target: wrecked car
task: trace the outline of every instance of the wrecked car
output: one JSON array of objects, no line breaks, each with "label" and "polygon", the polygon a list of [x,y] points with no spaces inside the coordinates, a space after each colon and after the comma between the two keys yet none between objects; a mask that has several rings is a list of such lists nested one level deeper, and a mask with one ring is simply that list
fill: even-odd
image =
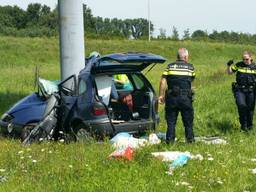
[{"label": "wrecked car", "polygon": [[49,81],[38,77],[38,88],[37,92],[27,96],[19,101],[15,104],[6,112],[2,116],[0,120],[0,127],[1,133],[5,136],[9,136],[19,138],[23,140],[27,137],[30,132],[44,117],[49,109],[46,104],[49,103],[49,99],[53,93],[58,93],[58,85],[59,81]]},{"label": "wrecked car", "polygon": [[[139,133],[151,129],[155,129],[159,122],[158,107],[158,101],[154,89],[142,72],[146,68],[151,65],[159,63],[163,63],[167,60],[161,56],[148,53],[118,53],[86,59],[85,69],[81,70],[78,76],[73,75],[58,84],[58,91],[59,101],[49,105],[55,108],[58,104],[56,115],[58,116],[56,124],[58,132],[63,132],[77,140],[90,138],[95,135],[100,138],[106,135],[114,135],[119,132]],[[23,139],[29,135],[28,131],[40,126],[37,125],[45,119],[45,113],[48,98],[41,93],[35,93],[22,100],[3,115],[0,121],[0,125],[8,132],[12,131],[17,124],[21,130],[21,136]],[[24,116],[30,120],[23,121]],[[21,107],[25,102],[26,106]]]}]

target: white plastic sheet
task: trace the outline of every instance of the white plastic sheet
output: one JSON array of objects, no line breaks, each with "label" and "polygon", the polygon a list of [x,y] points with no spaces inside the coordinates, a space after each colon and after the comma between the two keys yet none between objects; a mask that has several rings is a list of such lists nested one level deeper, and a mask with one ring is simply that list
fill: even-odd
[{"label": "white plastic sheet", "polygon": [[155,133],[152,133],[150,134],[148,139],[149,143],[150,144],[154,145],[155,144],[160,144],[161,142],[161,141]]},{"label": "white plastic sheet", "polygon": [[142,146],[144,146],[149,142],[145,139],[139,139],[135,138],[131,135],[128,133],[120,133],[118,134],[109,141],[113,144],[114,149],[115,148],[125,148],[130,147],[134,149],[138,148]]},{"label": "white plastic sheet", "polygon": [[119,133],[110,140],[110,141],[116,149],[117,148],[123,148],[130,147],[134,149],[144,146],[148,144],[150,144],[152,145],[161,143],[161,140],[158,138],[156,134],[152,133],[147,137],[143,138],[135,138],[131,135],[128,133],[122,132],[120,133]]},{"label": "white plastic sheet", "polygon": [[168,161],[166,162],[173,161],[178,158],[178,157],[182,155],[187,155],[185,156],[191,157],[191,156],[190,152],[185,151],[187,152],[173,151],[168,151],[164,152],[158,152],[150,153],[155,157],[156,157],[162,160],[163,161]]}]

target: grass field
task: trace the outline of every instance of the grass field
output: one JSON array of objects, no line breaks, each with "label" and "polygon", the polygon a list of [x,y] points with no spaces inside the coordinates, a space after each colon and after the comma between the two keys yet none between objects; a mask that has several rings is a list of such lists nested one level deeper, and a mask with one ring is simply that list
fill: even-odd
[{"label": "grass field", "polygon": [[[2,138],[0,142],[0,191],[231,191],[256,191],[255,175],[249,170],[256,168],[256,162],[252,159],[256,158],[255,148],[256,144],[256,129],[248,134],[240,132],[237,112],[231,89],[231,82],[234,81],[234,76],[225,75],[225,64],[228,60],[233,58],[238,61],[243,50],[248,49],[256,53],[256,46],[235,45],[216,43],[192,42],[154,41],[150,42],[145,41],[95,40],[87,40],[86,45],[86,53],[96,50],[102,54],[117,52],[136,51],[150,52],[164,56],[170,61],[175,60],[177,47],[186,47],[190,52],[190,60],[195,66],[197,75],[194,85],[196,92],[194,130],[196,136],[210,136],[217,135],[228,140],[228,145],[209,145],[198,143],[189,145],[184,143],[184,131],[180,118],[177,125],[177,135],[178,141],[173,145],[168,146],[164,144],[145,147],[137,151],[134,160],[130,162],[117,160],[108,160],[108,156],[113,150],[108,142],[86,144],[78,143],[64,144],[56,142],[33,145],[23,148],[18,140],[10,140]],[[4,113],[13,103],[34,91],[34,71],[36,63],[40,65],[40,75],[47,79],[60,79],[58,39],[0,37],[0,114]],[[149,153],[159,151],[178,151],[189,151],[193,154],[200,154],[204,157],[203,161],[193,160],[188,161],[187,165],[176,170],[173,176],[166,175],[168,164],[154,159]],[[146,75],[157,92],[161,74],[167,63],[163,65],[158,65]],[[166,123],[164,119],[164,109],[161,105],[160,110],[161,121],[157,131],[166,131]],[[212,156],[212,161],[207,159]]]}]

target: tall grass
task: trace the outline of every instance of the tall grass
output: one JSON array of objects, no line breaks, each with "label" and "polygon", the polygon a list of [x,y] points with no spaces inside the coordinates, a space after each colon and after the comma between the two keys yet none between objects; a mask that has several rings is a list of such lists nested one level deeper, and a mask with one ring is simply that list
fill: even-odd
[{"label": "tall grass", "polygon": [[[137,51],[150,52],[161,55],[167,58],[169,62],[175,60],[177,47],[186,47],[190,53],[190,60],[195,66],[197,75],[194,85],[196,92],[194,129],[196,136],[207,136],[218,135],[226,139],[229,144],[225,145],[207,145],[200,143],[189,145],[184,143],[184,130],[180,118],[176,127],[178,142],[173,145],[167,146],[163,144],[143,148],[137,151],[134,160],[130,162],[117,160],[108,160],[108,156],[113,150],[108,142],[87,144],[77,143],[72,143],[68,145],[56,142],[37,145],[35,144],[25,148],[21,146],[19,141],[1,138],[0,143],[0,191],[256,191],[255,176],[248,170],[256,167],[256,163],[250,159],[256,158],[255,149],[255,130],[248,134],[240,133],[237,111],[231,89],[231,82],[234,81],[234,76],[225,75],[225,63],[232,58],[239,60],[243,50],[248,49],[256,53],[256,47],[252,46],[223,44],[218,43],[157,41],[150,42],[145,41],[105,40],[88,40],[85,45],[87,54],[94,50],[104,54],[116,52]],[[60,79],[58,40],[54,38],[22,38],[0,37],[0,114],[4,113],[16,101],[34,91],[34,73],[35,65],[40,65],[40,76],[49,79]],[[161,162],[151,157],[150,152],[167,151],[189,151],[194,154],[200,154],[204,156],[204,161],[190,160],[187,165],[176,170],[173,176],[168,176],[165,172],[169,164]],[[167,63],[154,68],[146,75],[158,93],[159,79]],[[164,107],[160,106],[161,121],[157,131],[166,131],[166,125],[164,118]],[[1,176],[7,179],[1,182]],[[213,157],[213,161],[208,160],[208,157]]]}]

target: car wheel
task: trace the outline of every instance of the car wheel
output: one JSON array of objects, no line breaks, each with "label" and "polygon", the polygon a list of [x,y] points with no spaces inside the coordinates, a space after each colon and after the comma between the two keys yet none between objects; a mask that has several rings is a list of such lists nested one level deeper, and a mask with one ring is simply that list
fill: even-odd
[{"label": "car wheel", "polygon": [[76,141],[81,142],[86,142],[84,143],[92,142],[93,140],[92,134],[88,131],[88,127],[87,129],[83,124],[79,124],[79,125],[75,127],[74,132],[76,137]]},{"label": "car wheel", "polygon": [[29,135],[31,131],[36,125],[34,124],[27,124],[29,125],[25,125],[22,130],[21,133],[21,141],[24,141]]}]

